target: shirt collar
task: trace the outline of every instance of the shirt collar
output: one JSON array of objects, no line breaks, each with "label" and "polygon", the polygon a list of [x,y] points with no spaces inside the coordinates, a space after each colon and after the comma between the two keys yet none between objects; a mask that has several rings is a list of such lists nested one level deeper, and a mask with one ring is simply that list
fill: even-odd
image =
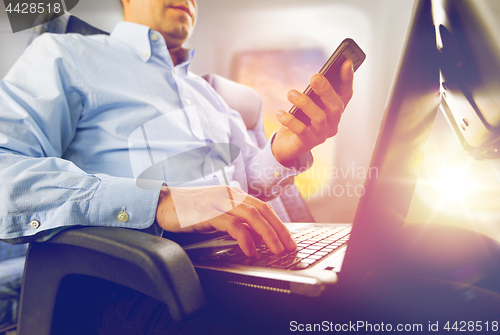
[{"label": "shirt collar", "polygon": [[[138,55],[143,62],[148,62],[153,53],[157,52],[161,49],[166,50],[166,44],[162,35],[147,26],[130,22],[120,22],[115,28],[111,34],[111,37],[118,40],[132,48]],[[190,63],[194,54],[194,50],[188,50],[186,60],[178,65],[186,69]],[[170,55],[167,50],[168,57],[171,63],[172,61]]]}]

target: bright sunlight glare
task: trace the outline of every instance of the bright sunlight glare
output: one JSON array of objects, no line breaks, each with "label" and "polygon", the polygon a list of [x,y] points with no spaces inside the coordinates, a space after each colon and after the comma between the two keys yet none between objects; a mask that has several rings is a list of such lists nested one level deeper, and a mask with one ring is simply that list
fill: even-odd
[{"label": "bright sunlight glare", "polygon": [[466,168],[455,169],[455,168],[443,167],[440,172],[436,177],[431,179],[430,184],[439,195],[443,201],[447,201],[452,200],[464,203],[467,196],[475,189],[475,185],[468,176]]}]

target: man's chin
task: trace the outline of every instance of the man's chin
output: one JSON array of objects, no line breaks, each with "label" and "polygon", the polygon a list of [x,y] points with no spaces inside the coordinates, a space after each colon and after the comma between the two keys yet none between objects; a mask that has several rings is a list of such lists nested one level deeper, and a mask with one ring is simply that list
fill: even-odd
[{"label": "man's chin", "polygon": [[164,39],[165,37],[167,43],[169,41],[182,44],[183,43],[188,39],[190,35],[190,31],[189,27],[182,25],[181,26],[173,27],[175,28],[170,27],[170,29],[166,29],[163,31]]}]

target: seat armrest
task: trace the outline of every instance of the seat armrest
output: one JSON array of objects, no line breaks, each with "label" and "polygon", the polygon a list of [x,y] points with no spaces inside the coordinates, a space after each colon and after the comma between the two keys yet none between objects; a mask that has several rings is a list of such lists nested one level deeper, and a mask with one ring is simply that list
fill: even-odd
[{"label": "seat armrest", "polygon": [[172,241],[131,229],[109,227],[80,227],[62,231],[50,240],[42,243],[35,242],[30,244],[24,273],[20,309],[19,334],[49,334],[59,285],[66,276],[75,274],[95,277],[123,285],[150,296],[166,304],[173,318],[178,320],[202,307],[206,301],[198,277],[190,260],[182,248]]}]

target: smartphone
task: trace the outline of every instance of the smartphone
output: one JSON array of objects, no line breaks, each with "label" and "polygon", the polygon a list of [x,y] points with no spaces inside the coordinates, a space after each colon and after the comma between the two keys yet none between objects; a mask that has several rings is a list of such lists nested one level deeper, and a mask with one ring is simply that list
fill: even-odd
[{"label": "smartphone", "polygon": [[[356,71],[366,58],[365,54],[357,44],[352,39],[348,38],[341,42],[341,43],[324,65],[320,70],[319,73],[324,75],[333,87],[335,91],[338,91],[340,84],[340,69],[343,63],[348,59],[352,60],[354,72]],[[294,106],[293,105],[289,112],[306,125],[310,125],[311,120],[302,110]],[[310,97],[322,110],[326,107],[319,96],[315,94],[309,84],[304,92],[304,93]]]}]

